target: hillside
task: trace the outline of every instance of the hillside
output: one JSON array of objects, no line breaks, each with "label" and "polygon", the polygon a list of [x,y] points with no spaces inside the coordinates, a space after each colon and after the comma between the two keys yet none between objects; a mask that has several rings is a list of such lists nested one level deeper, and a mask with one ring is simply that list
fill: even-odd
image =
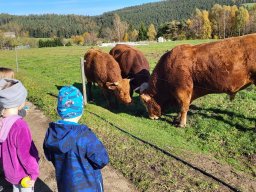
[{"label": "hillside", "polygon": [[140,24],[144,22],[147,26],[152,23],[156,26],[159,26],[164,23],[173,20],[180,20],[189,18],[196,8],[208,10],[215,4],[226,5],[239,5],[244,2],[248,3],[252,0],[243,1],[225,0],[167,0],[154,3],[149,3],[138,6],[134,6],[106,13],[100,16],[96,17],[96,21],[104,26],[109,26],[111,23],[113,14],[118,14],[122,20],[126,21],[136,28],[139,28]]},{"label": "hillside", "polygon": [[167,0],[154,3],[149,3],[138,6],[134,6],[110,12],[105,13],[99,16],[89,17],[91,16],[71,15],[64,15],[50,14],[38,15],[18,16],[6,14],[0,14],[0,31],[14,31],[16,34],[29,32],[29,37],[53,37],[53,36],[70,38],[73,35],[79,35],[85,32],[99,32],[100,28],[105,27],[112,28],[113,14],[117,13],[119,15],[122,21],[126,21],[134,28],[138,29],[143,22],[147,26],[152,23],[157,27],[164,23],[175,19],[180,20],[189,18],[196,8],[209,10],[216,3],[223,5],[239,5],[242,3],[250,3],[255,1],[253,0],[178,0]]}]

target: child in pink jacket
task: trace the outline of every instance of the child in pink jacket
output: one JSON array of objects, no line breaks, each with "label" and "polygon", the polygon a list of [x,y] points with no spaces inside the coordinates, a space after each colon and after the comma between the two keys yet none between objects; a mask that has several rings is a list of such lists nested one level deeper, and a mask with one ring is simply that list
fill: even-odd
[{"label": "child in pink jacket", "polygon": [[[0,162],[3,168],[6,180],[12,184],[13,184],[13,192],[19,191],[20,192],[25,192],[33,191],[35,181],[39,175],[38,152],[32,140],[30,131],[29,127],[25,121],[18,114],[18,110],[24,106],[27,95],[27,91],[20,81],[13,79],[1,79],[0,82],[0,149]],[[27,182],[28,188],[21,187],[21,179],[28,176],[32,179]]]}]

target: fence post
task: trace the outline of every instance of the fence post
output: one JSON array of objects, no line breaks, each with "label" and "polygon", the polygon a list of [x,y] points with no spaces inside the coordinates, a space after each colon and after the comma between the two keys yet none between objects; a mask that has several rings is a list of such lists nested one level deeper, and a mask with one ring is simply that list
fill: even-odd
[{"label": "fence post", "polygon": [[88,104],[87,103],[87,99],[86,88],[85,82],[86,80],[84,70],[84,63],[85,61],[83,57],[80,58],[81,71],[82,83],[83,93],[84,101],[84,105]]},{"label": "fence post", "polygon": [[16,64],[16,71],[18,72],[19,69],[17,68],[19,68],[18,61],[17,49],[15,45],[15,50]]}]

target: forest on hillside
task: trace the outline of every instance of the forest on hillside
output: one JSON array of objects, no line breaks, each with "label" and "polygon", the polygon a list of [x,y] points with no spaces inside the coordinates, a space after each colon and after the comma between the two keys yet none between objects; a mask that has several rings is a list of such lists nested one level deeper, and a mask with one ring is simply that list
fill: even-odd
[{"label": "forest on hillside", "polygon": [[190,18],[194,12],[196,8],[205,10],[209,10],[214,4],[227,5],[236,5],[238,6],[245,2],[248,3],[253,1],[251,0],[244,1],[224,0],[167,0],[154,3],[150,3],[138,6],[129,7],[111,12],[106,13],[96,18],[96,22],[104,27],[110,26],[113,18],[113,14],[118,14],[122,20],[128,22],[135,28],[139,28],[142,22],[146,25],[153,24],[157,27],[166,22],[173,20],[181,20]]},{"label": "forest on hillside", "polygon": [[[52,40],[39,40],[39,47],[51,46],[70,45],[73,43],[81,45],[91,45],[98,44],[102,42],[119,41],[135,41],[154,40],[161,36],[167,39],[175,40],[192,39],[223,38],[242,35],[256,32],[256,4],[252,3],[256,0],[167,0],[164,1],[125,8],[94,17],[78,15],[64,15],[50,14],[38,15],[18,16],[6,14],[0,14],[0,47],[11,47],[19,44],[17,37],[27,37],[25,44],[29,41],[29,37],[44,38],[52,38]],[[4,32],[15,32],[16,36],[16,40],[4,38]]]},{"label": "forest on hillside", "polygon": [[146,25],[153,24],[157,28],[162,24],[169,21],[185,19],[189,18],[196,8],[208,10],[215,4],[226,5],[236,5],[238,6],[242,3],[249,3],[255,0],[166,0],[161,2],[142,4],[144,5],[130,7],[106,13],[102,15],[93,17],[77,15],[64,15],[50,14],[38,15],[18,16],[6,14],[0,14],[0,30],[7,31],[13,31],[20,35],[26,34],[31,37],[38,37],[42,38],[49,37],[64,37],[69,38],[73,35],[80,35],[86,32],[98,32],[107,27],[111,28],[113,24],[113,20],[114,14],[118,14],[122,21],[129,23],[130,27],[138,29],[142,23]]}]

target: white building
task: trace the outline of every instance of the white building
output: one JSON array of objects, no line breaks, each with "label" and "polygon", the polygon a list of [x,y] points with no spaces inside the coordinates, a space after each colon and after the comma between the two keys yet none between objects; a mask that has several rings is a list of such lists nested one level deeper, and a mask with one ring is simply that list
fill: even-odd
[{"label": "white building", "polygon": [[163,37],[159,37],[158,40],[158,42],[165,42],[165,39]]}]

